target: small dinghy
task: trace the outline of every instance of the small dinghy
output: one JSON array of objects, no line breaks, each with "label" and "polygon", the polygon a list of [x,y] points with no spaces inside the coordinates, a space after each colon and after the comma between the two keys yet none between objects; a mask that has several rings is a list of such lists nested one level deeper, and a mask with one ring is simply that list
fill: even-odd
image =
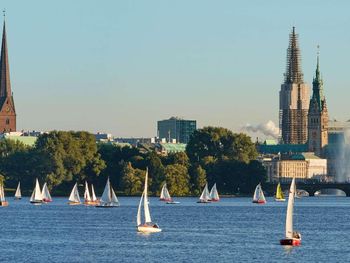
[{"label": "small dinghy", "polygon": [[36,177],[36,182],[35,187],[32,194],[30,199],[30,203],[37,205],[38,205],[42,204],[43,200],[41,191],[39,183],[37,178]]},{"label": "small dinghy", "polygon": [[52,202],[52,200],[49,190],[47,186],[47,183],[45,183],[42,189],[42,198],[43,202],[48,203],[48,202]]},{"label": "small dinghy", "polygon": [[298,231],[293,231],[293,212],[295,195],[296,189],[295,178],[293,178],[290,188],[288,200],[287,210],[286,219],[286,234],[285,238],[280,240],[280,244],[284,246],[299,246],[301,243],[301,235]]},{"label": "small dinghy", "polygon": [[217,189],[216,184],[216,182],[211,189],[209,196],[210,194],[210,198],[211,202],[218,202],[220,199]]},{"label": "small dinghy", "polygon": [[282,202],[283,202],[287,199],[284,198],[284,193],[283,195],[282,189],[280,183],[278,183],[276,192],[275,201]]},{"label": "small dinghy", "polygon": [[[137,217],[137,230],[138,232],[147,233],[153,233],[160,232],[162,231],[157,224],[152,222],[149,208],[148,193],[147,194],[148,188],[148,168],[146,171],[144,190],[141,197],[138,208]],[[144,223],[141,222],[141,209],[143,203],[144,213]]]},{"label": "small dinghy", "polygon": [[8,206],[8,202],[5,197],[4,186],[2,182],[0,185],[0,206],[4,206],[2,207]]},{"label": "small dinghy", "polygon": [[198,203],[211,203],[210,195],[208,187],[208,186],[207,182],[206,184],[199,199],[200,200],[196,202]]},{"label": "small dinghy", "polygon": [[260,182],[256,187],[255,192],[254,190],[253,201],[251,202],[255,203],[260,204],[265,204],[266,202],[266,201],[263,191],[261,187],[261,186]]},{"label": "small dinghy", "polygon": [[16,200],[20,200],[21,198],[21,194],[20,183],[19,181],[15,194],[14,199]]},{"label": "small dinghy", "polygon": [[88,184],[85,180],[85,184],[84,201],[84,205],[98,205],[99,203],[98,199],[97,199],[95,194],[93,185],[91,185],[91,196],[89,189]]},{"label": "small dinghy", "polygon": [[76,182],[73,188],[69,197],[69,203],[67,204],[72,205],[80,205],[81,203],[79,195],[77,183]]},{"label": "small dinghy", "polygon": [[120,206],[119,202],[113,189],[110,184],[110,181],[108,177],[107,181],[104,191],[100,199],[100,203],[95,207],[102,208],[111,208]]},{"label": "small dinghy", "polygon": [[167,188],[166,184],[164,184],[162,188],[160,197],[160,201],[165,201],[167,205],[168,204],[178,204],[181,202],[174,201],[170,195],[170,194]]}]

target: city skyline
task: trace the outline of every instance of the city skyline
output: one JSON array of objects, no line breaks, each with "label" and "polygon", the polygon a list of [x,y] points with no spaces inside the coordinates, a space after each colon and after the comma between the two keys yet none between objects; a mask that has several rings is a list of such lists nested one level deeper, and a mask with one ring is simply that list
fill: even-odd
[{"label": "city skyline", "polygon": [[[238,4],[224,1],[219,5],[205,1],[178,2],[165,4],[160,1],[149,1],[136,4],[131,2],[115,3],[111,1],[102,7],[90,1],[77,1],[68,5],[63,2],[51,4],[40,1],[33,3],[21,3],[21,7],[9,1],[5,1],[7,35],[11,81],[16,105],[18,130],[82,130],[108,132],[116,136],[151,137],[156,135],[156,124],[158,120],[179,116],[189,119],[196,119],[199,127],[211,125],[224,127],[237,131],[247,123],[255,124],[273,121],[278,127],[278,94],[283,78],[288,38],[291,29],[294,25],[299,35],[304,81],[310,85],[314,76],[316,61],[317,44],[321,46],[320,58],[330,119],[348,120],[350,116],[346,112],[348,89],[350,81],[347,77],[347,64],[350,58],[346,51],[349,38],[346,31],[350,23],[345,11],[350,5],[344,1],[335,7],[330,4],[313,1],[303,4],[303,8],[299,10],[296,4],[272,1],[263,5],[256,1]],[[280,23],[276,24],[271,16],[271,10]],[[288,9],[289,13],[280,13]]]}]

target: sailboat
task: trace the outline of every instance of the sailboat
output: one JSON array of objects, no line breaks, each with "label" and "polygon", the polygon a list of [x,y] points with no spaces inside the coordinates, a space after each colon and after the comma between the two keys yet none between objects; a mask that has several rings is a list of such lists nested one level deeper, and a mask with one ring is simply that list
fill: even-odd
[{"label": "sailboat", "polygon": [[93,184],[91,184],[91,191],[92,195],[91,196],[91,200],[92,204],[99,204],[100,202],[97,198],[95,193]]},{"label": "sailboat", "polygon": [[69,197],[69,203],[67,204],[72,205],[80,205],[81,203],[78,190],[77,184],[76,182],[73,188]]},{"label": "sailboat", "polygon": [[104,208],[111,208],[120,206],[119,202],[113,189],[110,184],[110,181],[108,177],[107,182],[102,195],[100,199],[100,203],[95,207]]},{"label": "sailboat", "polygon": [[35,187],[33,191],[30,199],[30,203],[37,204],[41,204],[43,201],[42,195],[39,183],[37,178],[36,177],[36,182]]},{"label": "sailboat", "polygon": [[2,182],[0,185],[0,206],[8,206],[8,203],[5,198],[4,186]]},{"label": "sailboat", "polygon": [[[137,219],[137,228],[138,232],[147,233],[153,233],[160,232],[162,231],[156,223],[152,223],[149,207],[148,196],[148,170],[147,168],[146,172],[144,190],[141,197],[138,208]],[[143,203],[145,222],[146,223],[141,224],[141,207]]]},{"label": "sailboat", "polygon": [[42,189],[42,198],[43,202],[47,203],[48,202],[52,202],[52,200],[49,190],[47,186],[47,183],[45,183]]},{"label": "sailboat", "polygon": [[253,197],[253,201],[251,202],[255,203],[260,204],[265,204],[266,202],[266,200],[263,192],[261,186],[260,182],[256,187],[254,193]]},{"label": "sailboat", "polygon": [[206,184],[199,199],[200,200],[196,202],[198,203],[209,203],[211,202],[210,195],[208,187],[208,186],[207,182]]},{"label": "sailboat", "polygon": [[278,183],[276,192],[275,201],[282,202],[284,202],[285,201],[284,194],[283,195],[282,189],[280,183]]},{"label": "sailboat", "polygon": [[280,242],[281,245],[294,246],[299,246],[301,243],[301,235],[299,232],[293,231],[293,212],[295,195],[296,189],[295,179],[294,177],[291,183],[289,194],[287,207],[286,224],[286,233],[285,239],[281,239]]},{"label": "sailboat", "polygon": [[178,204],[181,202],[174,201],[171,197],[166,185],[166,183],[165,183],[162,188],[160,198],[161,201],[165,201],[167,205],[168,204]]},{"label": "sailboat", "polygon": [[160,197],[160,201],[171,201],[171,197],[167,188],[166,183],[164,183],[163,188],[162,186]]},{"label": "sailboat", "polygon": [[14,199],[16,200],[20,200],[21,198],[21,194],[20,183],[19,181],[15,194]]},{"label": "sailboat", "polygon": [[220,199],[217,189],[216,184],[216,182],[211,189],[210,194],[210,198],[211,202],[218,202]]}]

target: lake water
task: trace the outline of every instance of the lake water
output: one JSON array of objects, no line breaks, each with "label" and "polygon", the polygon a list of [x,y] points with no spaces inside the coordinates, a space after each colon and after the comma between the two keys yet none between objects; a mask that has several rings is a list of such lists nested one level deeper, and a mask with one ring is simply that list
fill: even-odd
[{"label": "lake water", "polygon": [[279,245],[279,239],[284,237],[285,212],[287,203],[278,203],[269,198],[266,205],[251,204],[251,198],[223,198],[219,203],[205,204],[196,204],[197,198],[176,198],[181,204],[167,205],[154,198],[150,200],[152,218],[164,231],[150,236],[136,233],[136,215],[139,198],[129,197],[120,197],[121,207],[113,209],[100,209],[93,207],[67,205],[67,199],[56,197],[50,205],[32,206],[27,198],[17,201],[10,200],[10,206],[0,208],[1,224],[0,262],[7,262],[288,262],[348,262],[350,258],[350,197],[307,197],[296,200],[295,211],[295,228],[302,233],[302,246],[287,250]]}]

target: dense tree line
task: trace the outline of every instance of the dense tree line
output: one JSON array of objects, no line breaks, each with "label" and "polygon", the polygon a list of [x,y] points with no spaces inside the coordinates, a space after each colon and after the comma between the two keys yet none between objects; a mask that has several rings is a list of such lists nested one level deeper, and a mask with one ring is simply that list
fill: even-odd
[{"label": "dense tree line", "polygon": [[47,182],[54,194],[68,194],[75,182],[82,186],[85,180],[94,184],[97,191],[100,195],[108,176],[119,194],[138,195],[142,193],[146,167],[148,167],[149,175],[150,193],[158,195],[163,184],[167,183],[170,194],[176,196],[198,195],[207,182],[211,185],[216,182],[220,193],[230,194],[237,193],[251,193],[258,182],[265,180],[265,171],[259,162],[255,161],[257,154],[255,147],[250,138],[244,134],[236,134],[227,129],[214,127],[205,127],[194,132],[185,152],[175,153],[162,157],[155,152],[141,152],[138,148],[120,147],[106,143],[96,143],[93,135],[86,132],[75,132],[55,131],[39,136],[34,147],[29,147],[17,141],[5,139],[0,141],[0,173],[5,179],[6,188],[14,188],[20,180],[25,194],[29,194],[37,177],[41,183]]}]

